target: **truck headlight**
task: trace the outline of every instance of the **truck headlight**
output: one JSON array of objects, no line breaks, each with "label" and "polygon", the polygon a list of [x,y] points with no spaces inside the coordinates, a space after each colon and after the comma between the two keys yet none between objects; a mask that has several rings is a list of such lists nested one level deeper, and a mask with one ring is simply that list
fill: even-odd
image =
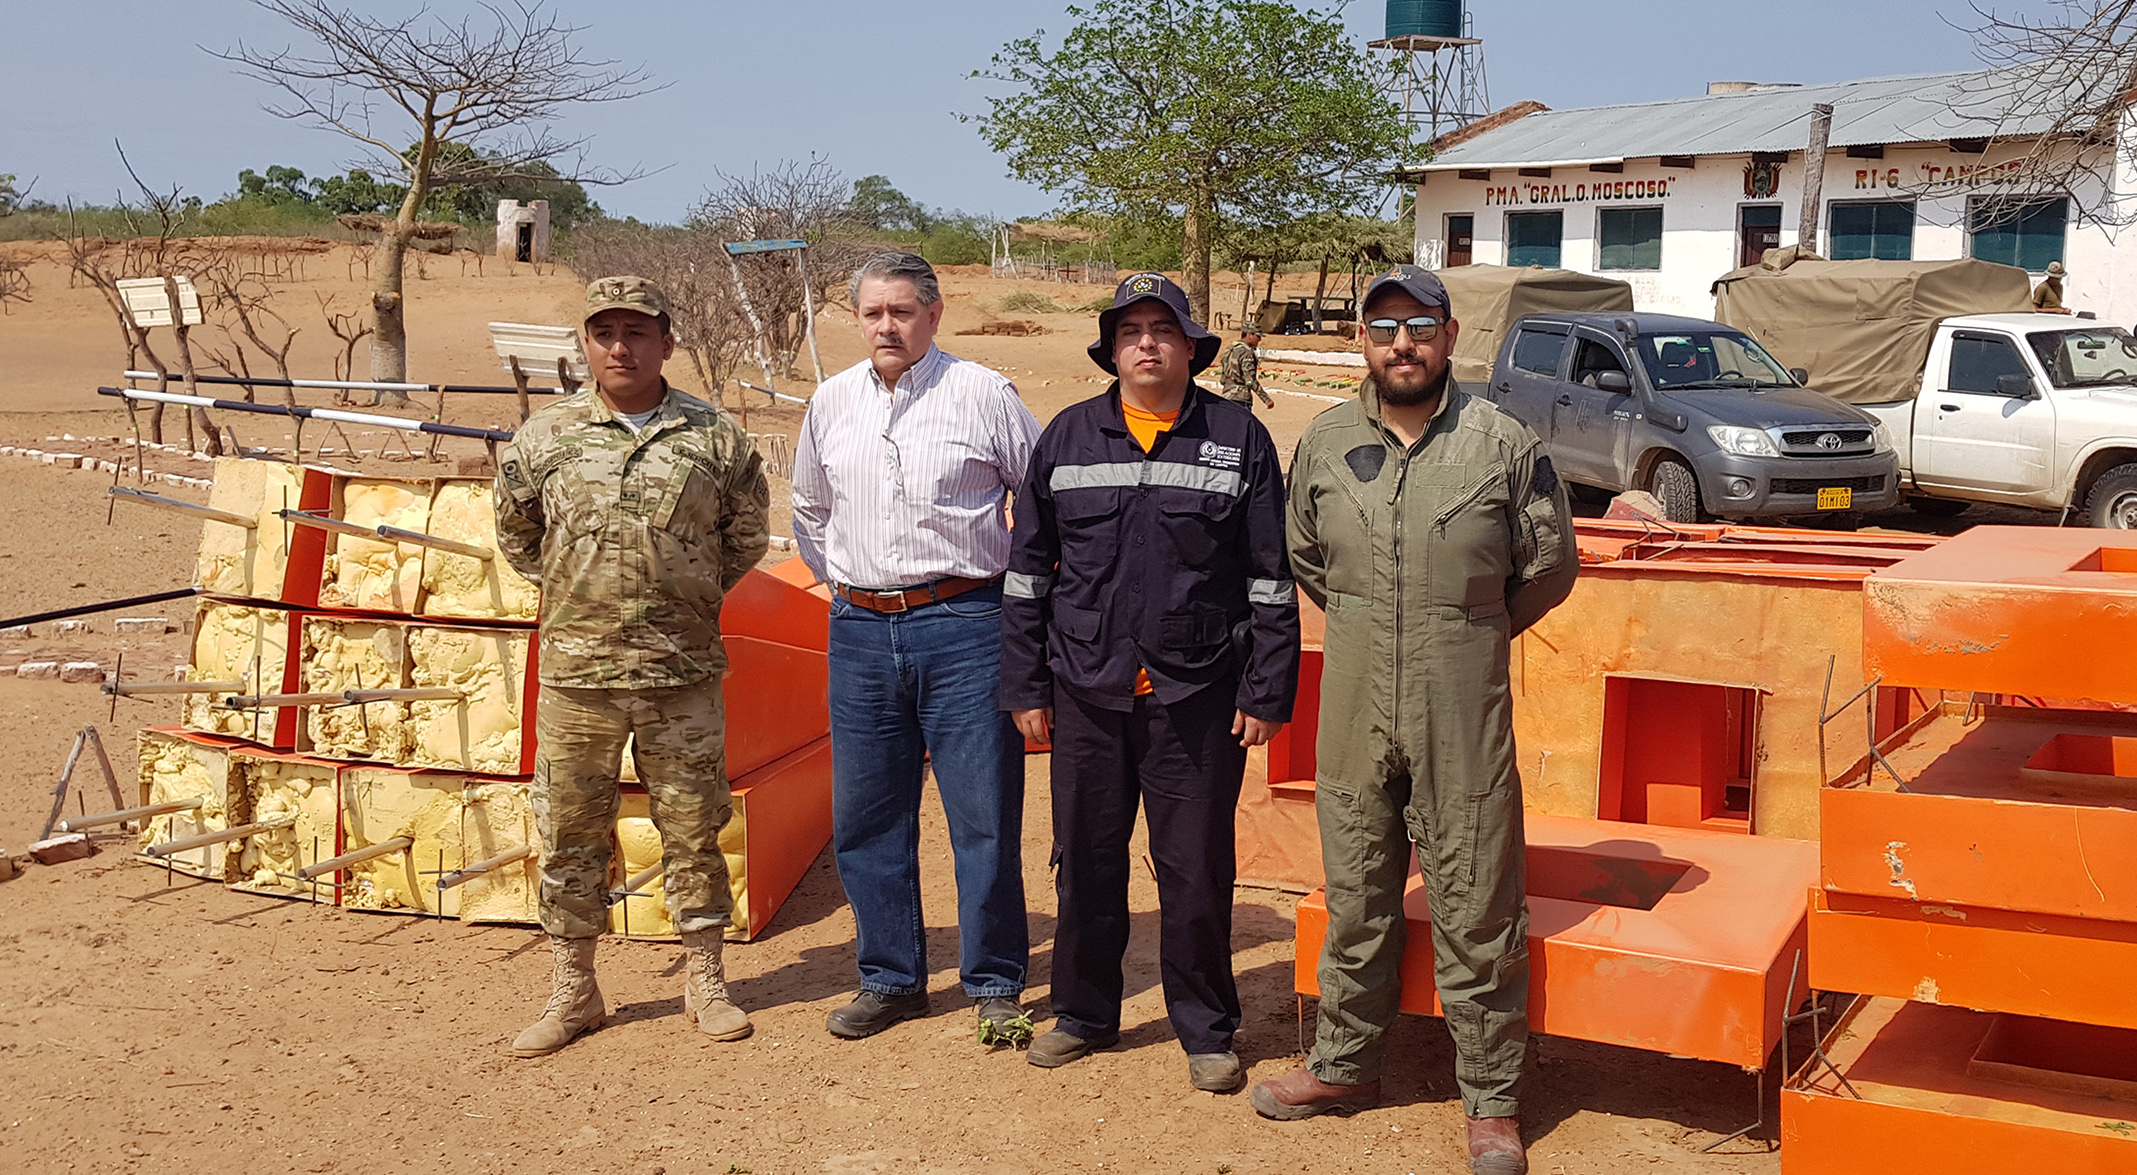
[{"label": "truck headlight", "polygon": [[1872,437],[1873,453],[1880,454],[1893,451],[1895,447],[1891,435],[1886,424],[1882,422],[1875,425]]},{"label": "truck headlight", "polygon": [[1762,430],[1740,426],[1714,425],[1708,427],[1707,432],[1715,444],[1724,451],[1735,455],[1751,457],[1779,457],[1779,452],[1770,436]]}]

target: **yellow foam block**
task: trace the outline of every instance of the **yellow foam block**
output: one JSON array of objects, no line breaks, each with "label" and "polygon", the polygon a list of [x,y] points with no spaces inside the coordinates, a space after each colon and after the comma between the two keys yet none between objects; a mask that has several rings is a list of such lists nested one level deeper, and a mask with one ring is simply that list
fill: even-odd
[{"label": "yellow foam block", "polygon": [[[651,818],[649,795],[633,788],[620,795],[616,833],[616,851],[611,870],[611,888],[620,888],[630,876],[663,860],[661,837]],[[668,912],[662,879],[658,876],[637,893],[611,908],[611,930],[633,939],[673,939],[679,936]],[[737,918],[724,937],[738,941],[747,937],[743,916],[747,908],[747,874],[745,852],[745,822],[741,797],[736,797],[735,813],[720,833],[719,843],[729,871]],[[628,753],[624,760],[627,771],[632,765]]]},{"label": "yellow foam block", "polygon": [[458,828],[465,777],[456,774],[401,771],[381,768],[353,767],[344,772],[342,784],[343,824],[343,854],[403,836],[414,838],[408,850],[355,865],[343,873],[343,906],[358,909],[437,913],[436,871],[458,858]]},{"label": "yellow foam block", "polygon": [[[408,686],[408,660],[404,627],[393,624],[315,616],[303,620],[303,692],[337,692],[354,689],[396,689]],[[312,707],[306,710],[312,753],[327,757],[405,763],[409,755],[408,703],[395,699],[352,705]]]},{"label": "yellow foam block", "polygon": [[[235,779],[230,749],[188,740],[173,732],[150,729],[140,731],[137,762],[141,805],[200,798],[206,801],[199,809],[153,817],[144,824],[139,842],[142,849],[171,840],[224,829],[249,821],[249,800],[241,781]],[[210,846],[153,860],[192,875],[223,881],[232,880],[234,860],[240,845]]]},{"label": "yellow foam block", "polygon": [[219,522],[203,522],[193,586],[207,592],[272,599],[281,599],[294,530],[277,515],[278,510],[301,508],[303,470],[295,464],[225,457],[217,459],[208,504],[211,508],[256,518],[259,526],[251,530]]},{"label": "yellow foam block", "polygon": [[[194,681],[242,681],[247,693],[273,693],[282,691],[289,654],[287,611],[202,600],[198,608],[188,678]],[[222,709],[222,695],[183,694],[182,725],[191,730],[270,742],[278,715],[272,711]]]},{"label": "yellow foam block", "polygon": [[[422,615],[447,617],[531,620],[538,618],[539,590],[500,557],[487,561],[435,549],[424,550]],[[497,546],[493,485],[486,480],[441,479],[430,504],[427,531],[432,535],[494,550]]]},{"label": "yellow foam block", "polygon": [[[458,861],[448,852],[448,867],[460,867],[537,843],[533,814],[526,780],[470,780],[463,792]],[[529,923],[538,921],[538,880],[536,859],[531,856],[468,881],[449,893],[458,894],[457,914],[463,921]]]},{"label": "yellow foam block", "polygon": [[[335,533],[325,559],[320,600],[323,606],[406,613],[416,611],[423,578],[423,547]],[[340,520],[368,528],[383,525],[419,531],[426,529],[429,510],[429,488],[426,483],[349,477],[337,487]]]},{"label": "yellow foam block", "polygon": [[[337,831],[339,822],[338,765],[290,758],[257,759],[238,751],[234,756],[256,822],[294,816],[293,826],[257,834],[244,841],[236,888],[283,897],[312,898],[316,887],[295,880],[298,869],[338,853]],[[332,878],[322,878],[315,890],[319,900],[333,901]]]},{"label": "yellow foam block", "polygon": [[407,757],[398,761],[420,766],[512,775],[532,768],[525,721],[528,659],[533,629],[483,629],[412,625],[406,630],[411,682],[416,687],[440,687],[461,690],[463,700],[419,700],[410,705],[411,736],[406,745]]}]

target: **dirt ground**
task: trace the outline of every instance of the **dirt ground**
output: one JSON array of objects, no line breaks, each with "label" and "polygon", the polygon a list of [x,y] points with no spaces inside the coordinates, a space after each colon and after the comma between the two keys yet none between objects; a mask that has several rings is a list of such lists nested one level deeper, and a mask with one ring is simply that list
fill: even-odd
[{"label": "dirt ground", "polygon": [[[107,837],[102,855],[0,883],[0,1170],[562,1171],[635,1173],[1007,1175],[1063,1169],[1186,1172],[1457,1172],[1460,1113],[1451,1081],[1451,1048],[1440,1022],[1406,1017],[1397,1029],[1385,1107],[1351,1119],[1279,1124],[1256,1119],[1242,1097],[1192,1092],[1157,991],[1155,885],[1137,870],[1123,1047],[1051,1073],[974,1044],[972,1012],[956,985],[953,880],[939,808],[930,802],[922,849],[936,1015],[861,1043],[834,1040],[821,1025],[853,985],[852,923],[828,856],[819,859],[761,939],[729,950],[736,992],[759,1026],[749,1041],[719,1045],[691,1032],[681,1013],[677,948],[614,941],[600,959],[614,1024],[548,1060],[512,1060],[503,1046],[540,1009],[549,963],[534,931],[362,914],[236,893],[130,862],[125,838]],[[1536,1172],[1774,1173],[1779,1163],[1766,1142],[1734,1141],[1712,1156],[1696,1150],[1751,1120],[1755,1080],[1729,1067],[1555,1039],[1537,1041],[1526,1118]],[[0,457],[8,533],[0,555],[0,615],[185,586],[198,530],[182,518],[129,506],[105,523],[107,476]],[[54,448],[46,436],[122,437],[126,417],[90,389],[113,381],[124,357],[107,310],[47,259],[31,266],[37,301],[0,319],[0,443]],[[0,678],[0,824],[0,845],[18,854],[42,824],[49,790],[74,731],[91,722],[103,731],[122,781],[132,780],[134,730],[176,720],[175,701],[123,702],[114,718],[93,686]],[[481,276],[435,260],[410,289],[415,379],[498,381],[482,324],[493,319],[563,322],[580,286],[568,273],[487,263]],[[1021,288],[1080,305],[1103,291],[953,273],[944,347],[1009,373],[1042,419],[1104,384],[1085,356],[1092,314],[1023,314],[1051,332],[1031,337],[958,334],[992,317],[980,305]],[[1234,945],[1247,1016],[1238,1046],[1257,1080],[1298,1063],[1299,1009],[1291,988],[1292,894],[1241,889]],[[0,641],[0,670],[28,658],[125,658],[129,677],[161,678],[184,659],[185,635],[118,637],[102,622],[90,636]],[[1045,759],[1030,759],[1024,860],[1034,946],[1030,1000],[1044,1013],[1052,935]],[[339,253],[307,258],[306,280],[281,288],[292,322],[316,317],[319,294],[353,303],[360,273]],[[1282,396],[1265,418],[1285,452],[1331,391]],[[862,355],[849,315],[822,319],[826,365],[842,368]],[[511,400],[463,398],[445,408],[454,422],[510,425]],[[324,325],[304,321],[298,371],[328,374]],[[799,412],[764,408],[750,408],[751,430],[792,432]],[[282,428],[240,422],[243,443],[286,446]],[[375,454],[361,461],[407,472],[444,471],[423,461],[385,462]],[[202,472],[183,458],[157,454],[150,466]],[[186,616],[184,604],[127,612]]]}]

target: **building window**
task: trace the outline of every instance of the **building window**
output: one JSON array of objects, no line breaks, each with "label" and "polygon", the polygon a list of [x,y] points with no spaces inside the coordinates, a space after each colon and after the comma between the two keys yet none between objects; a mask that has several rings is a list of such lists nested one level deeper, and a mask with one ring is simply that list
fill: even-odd
[{"label": "building window", "polygon": [[2044,271],[2050,262],[2064,261],[2069,200],[2061,198],[2023,201],[1986,198],[1973,201],[1969,209],[1970,255],[1977,259],[2016,266],[2034,272]]},{"label": "building window", "polygon": [[1510,212],[1506,214],[1507,265],[1514,267],[1535,265],[1557,269],[1561,264],[1561,248],[1563,232],[1563,213],[1559,211],[1544,212]]},{"label": "building window", "polygon": [[1865,202],[1833,203],[1830,207],[1830,258],[1834,260],[1874,259],[1891,260],[1911,260],[1916,205],[1908,201],[1873,201]]},{"label": "building window", "polygon": [[1605,270],[1657,270],[1661,268],[1663,209],[1654,208],[1606,208],[1598,211],[1599,268]]}]

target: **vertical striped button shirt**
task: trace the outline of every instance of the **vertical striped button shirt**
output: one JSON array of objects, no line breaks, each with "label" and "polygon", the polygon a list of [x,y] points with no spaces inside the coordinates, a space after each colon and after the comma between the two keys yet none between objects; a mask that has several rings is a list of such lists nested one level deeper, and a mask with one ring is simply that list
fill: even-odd
[{"label": "vertical striped button shirt", "polygon": [[824,381],[811,399],[797,444],[792,481],[793,526],[799,553],[819,580],[875,590],[901,589],[949,577],[989,578],[1004,573],[1010,555],[1005,500],[1022,483],[1040,426],[1008,379],[987,368],[932,347],[890,390],[867,360]]}]

